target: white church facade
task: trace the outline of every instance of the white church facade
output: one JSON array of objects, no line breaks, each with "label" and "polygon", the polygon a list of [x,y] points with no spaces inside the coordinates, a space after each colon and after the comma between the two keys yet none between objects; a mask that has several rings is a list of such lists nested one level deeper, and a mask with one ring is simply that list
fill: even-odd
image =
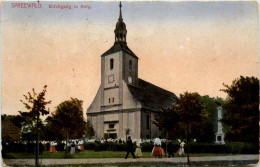
[{"label": "white church facade", "polygon": [[159,112],[163,109],[172,108],[178,97],[173,93],[163,89],[150,83],[138,78],[138,57],[127,47],[126,36],[127,34],[126,25],[123,21],[121,9],[121,1],[120,6],[119,18],[114,31],[115,35],[115,41],[113,46],[101,56],[101,84],[93,101],[87,110],[87,120],[92,124],[95,131],[95,135],[94,138],[102,138],[106,137],[113,138],[126,138],[126,129],[130,130],[129,135],[133,138],[150,138],[161,137],[162,133],[157,126],[153,123],[156,112]]}]

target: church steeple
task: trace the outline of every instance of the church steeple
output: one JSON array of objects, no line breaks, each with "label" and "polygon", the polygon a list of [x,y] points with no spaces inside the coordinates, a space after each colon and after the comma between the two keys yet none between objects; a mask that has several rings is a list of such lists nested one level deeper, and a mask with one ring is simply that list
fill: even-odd
[{"label": "church steeple", "polygon": [[115,43],[126,44],[126,36],[127,32],[125,23],[123,21],[121,8],[122,6],[121,2],[120,1],[119,7],[120,9],[118,21],[116,25],[116,29],[114,30],[115,36]]},{"label": "church steeple", "polygon": [[119,6],[120,10],[119,19],[120,21],[124,20],[122,18],[121,6],[122,8],[121,2],[121,0]]}]

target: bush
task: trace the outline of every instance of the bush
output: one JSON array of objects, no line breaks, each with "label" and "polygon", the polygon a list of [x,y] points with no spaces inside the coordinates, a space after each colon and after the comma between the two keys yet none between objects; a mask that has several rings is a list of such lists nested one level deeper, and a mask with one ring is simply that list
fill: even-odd
[{"label": "bush", "polygon": [[149,142],[145,142],[147,143],[141,143],[141,148],[143,152],[151,152],[154,146],[154,144]]},{"label": "bush", "polygon": [[[191,143],[190,146],[190,153],[217,153],[238,154],[254,154],[258,153],[258,144],[248,143],[235,142],[231,143],[227,143],[224,145],[219,145],[211,143]],[[126,151],[127,144],[123,143],[87,143],[89,144],[84,144],[84,148],[87,150],[104,151]],[[154,146],[154,144],[150,142],[145,142],[147,143],[141,143],[141,148],[143,152],[151,152]],[[174,142],[171,149],[175,150],[177,150],[173,152],[177,152],[177,151],[180,147],[179,143]],[[166,152],[166,143],[162,142],[162,146]],[[187,152],[187,145],[185,145],[185,152]],[[136,146],[133,142],[134,149],[135,151]]]},{"label": "bush", "polygon": [[95,148],[95,143],[84,143],[83,146],[85,150],[94,150]]},{"label": "bush", "polygon": [[[190,153],[217,153],[224,154],[222,153],[231,154],[258,154],[259,148],[258,143],[247,143],[237,142],[233,142],[231,143],[227,143],[224,145],[219,145],[211,143],[191,143],[190,146]],[[126,151],[127,144],[125,143],[112,143],[114,142],[102,143],[96,142],[94,143],[86,143],[83,145],[85,150],[106,151]],[[34,149],[34,145],[16,144],[13,143],[8,145],[3,145],[2,155],[3,153],[3,155],[7,152],[24,152],[33,153]],[[151,152],[154,146],[154,144],[150,142],[145,142],[147,143],[141,143],[141,148],[143,152]],[[172,149],[176,153],[180,146],[178,142],[173,142]],[[57,145],[57,151],[61,150],[62,151],[64,147],[63,145]],[[50,146],[49,147],[49,143],[48,143],[44,145],[46,151],[48,151]],[[162,146],[166,152],[166,143],[162,142]],[[187,143],[185,146],[185,152],[187,152]],[[133,142],[134,151],[136,146]]]},{"label": "bush", "polygon": [[[190,153],[221,153],[240,154],[252,154],[258,153],[258,144],[248,143],[235,142],[231,143],[227,143],[224,145],[220,145],[209,143],[191,143],[190,146]],[[187,145],[185,145],[185,149],[187,150]]]}]

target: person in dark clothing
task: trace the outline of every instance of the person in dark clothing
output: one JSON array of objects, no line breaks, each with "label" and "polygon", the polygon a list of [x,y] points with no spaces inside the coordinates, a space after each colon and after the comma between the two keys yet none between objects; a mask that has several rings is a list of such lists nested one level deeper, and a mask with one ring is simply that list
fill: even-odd
[{"label": "person in dark clothing", "polygon": [[127,159],[129,154],[129,152],[130,152],[134,160],[135,158],[135,156],[133,152],[133,144],[130,136],[129,135],[127,142],[127,153],[125,157],[125,159]]},{"label": "person in dark clothing", "polygon": [[39,145],[39,154],[41,155],[43,152],[44,148],[42,142],[40,142]]},{"label": "person in dark clothing", "polygon": [[172,142],[169,142],[167,147],[168,153],[168,158],[172,157],[170,156],[174,157],[173,151],[174,153],[173,146]]}]

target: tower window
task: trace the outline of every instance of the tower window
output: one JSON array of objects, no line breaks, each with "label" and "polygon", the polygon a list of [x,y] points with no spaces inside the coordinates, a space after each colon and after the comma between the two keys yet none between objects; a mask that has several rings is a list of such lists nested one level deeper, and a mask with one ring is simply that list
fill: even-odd
[{"label": "tower window", "polygon": [[114,104],[114,98],[113,96],[112,101]]},{"label": "tower window", "polygon": [[110,102],[110,97],[109,99],[109,104]]},{"label": "tower window", "polygon": [[114,66],[114,59],[110,59],[110,70],[112,70]]},{"label": "tower window", "polygon": [[109,129],[114,129],[115,124],[109,124]]},{"label": "tower window", "polygon": [[148,113],[146,116],[146,127],[148,131],[150,128],[150,121]]},{"label": "tower window", "polygon": [[132,62],[133,61],[129,60],[129,69],[132,70]]}]

